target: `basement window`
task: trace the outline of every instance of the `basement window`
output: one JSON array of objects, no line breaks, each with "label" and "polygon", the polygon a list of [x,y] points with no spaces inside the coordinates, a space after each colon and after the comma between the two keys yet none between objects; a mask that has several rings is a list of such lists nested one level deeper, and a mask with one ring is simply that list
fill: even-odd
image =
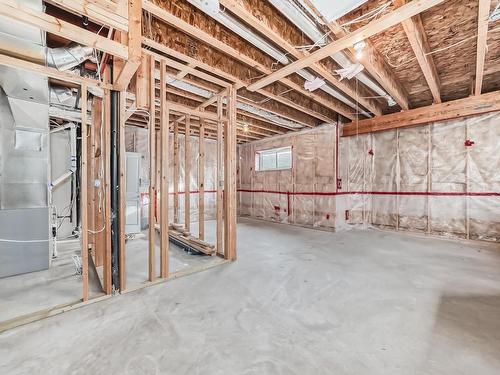
[{"label": "basement window", "polygon": [[270,149],[257,151],[255,155],[255,171],[265,171],[286,170],[292,168],[292,146],[277,148]]}]

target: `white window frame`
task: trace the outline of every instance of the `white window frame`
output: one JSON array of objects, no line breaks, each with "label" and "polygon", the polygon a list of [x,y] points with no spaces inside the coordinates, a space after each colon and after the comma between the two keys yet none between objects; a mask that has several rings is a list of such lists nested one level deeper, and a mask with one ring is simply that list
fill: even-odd
[{"label": "white window frame", "polygon": [[[255,171],[260,172],[272,171],[291,170],[293,167],[293,146],[284,146],[286,147],[281,147],[256,151],[255,156]],[[282,167],[278,167],[278,155],[288,152],[290,153],[290,162],[288,166]],[[275,159],[275,168],[264,168],[263,163],[263,156],[267,156],[270,155],[274,155]]]}]

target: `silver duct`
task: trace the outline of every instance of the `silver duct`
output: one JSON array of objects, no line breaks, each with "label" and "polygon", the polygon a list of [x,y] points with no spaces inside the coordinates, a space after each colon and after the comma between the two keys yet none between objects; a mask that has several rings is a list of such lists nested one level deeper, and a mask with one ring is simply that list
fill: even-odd
[{"label": "silver duct", "polygon": [[46,53],[46,61],[48,66],[55,68],[61,71],[69,70],[79,65],[85,61],[90,60],[97,63],[97,61],[94,56],[94,49],[91,47],[83,46],[75,43],[66,47],[56,48],[47,48]]},{"label": "silver duct", "polygon": [[[48,81],[46,77],[0,65],[0,240],[0,278],[22,273],[45,269],[49,267],[50,252],[48,190],[50,170],[49,165],[49,114]],[[0,16],[0,48],[11,55],[39,63],[43,63],[45,56],[45,35],[37,28]],[[43,10],[42,0],[17,0],[25,5],[38,10]]]}]

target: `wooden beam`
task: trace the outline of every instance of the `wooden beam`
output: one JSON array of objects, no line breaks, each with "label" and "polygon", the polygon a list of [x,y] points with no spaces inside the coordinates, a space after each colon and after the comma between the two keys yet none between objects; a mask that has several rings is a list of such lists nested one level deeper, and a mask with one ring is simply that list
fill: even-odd
[{"label": "wooden beam", "polygon": [[88,197],[88,191],[87,187],[88,183],[88,135],[87,112],[87,85],[81,85],[81,96],[80,100],[81,106],[81,185],[83,188],[80,193],[81,195],[81,248],[82,270],[82,279],[83,285],[82,298],[85,303],[89,298],[89,261],[88,257],[89,253],[88,209],[87,205]]},{"label": "wooden beam", "polygon": [[348,136],[394,129],[426,124],[434,122],[466,117],[483,114],[491,112],[500,111],[500,91],[490,93],[466,98],[411,110],[382,116],[351,123],[344,126],[343,131],[343,136]]},{"label": "wooden beam", "polygon": [[[370,40],[365,40],[366,45],[365,52],[359,61],[375,79],[379,84],[398,104],[403,110],[409,110],[409,105],[408,94],[404,88],[396,78],[393,71],[385,61],[383,57],[376,49],[373,45]],[[309,7],[324,23],[337,39],[345,37],[348,33],[335,21],[329,22],[314,5],[310,0],[303,0]],[[352,62],[356,57],[356,52],[352,46],[349,50]]]},{"label": "wooden beam", "polygon": [[149,236],[149,254],[148,258],[149,272],[149,281],[153,282],[156,278],[156,266],[155,245],[156,241],[155,218],[156,196],[155,176],[156,166],[156,149],[155,104],[155,60],[153,56],[150,56],[150,107],[149,126],[148,130],[149,136],[150,165],[149,182],[149,210],[148,214]]},{"label": "wooden beam", "polygon": [[142,24],[142,5],[141,0],[127,0],[128,6],[128,23],[129,25],[127,37],[128,51],[128,57],[123,65],[114,86],[119,90],[125,90],[128,86],[131,80],[141,63],[141,56]]},{"label": "wooden beam", "polygon": [[177,112],[184,114],[188,114],[194,117],[202,119],[209,119],[215,121],[217,121],[218,118],[216,113],[210,112],[205,112],[200,110],[196,108],[191,108],[181,104],[172,102],[168,105],[172,111]]},{"label": "wooden beam", "polygon": [[191,178],[190,174],[191,170],[190,145],[191,145],[190,138],[190,125],[190,117],[188,114],[185,119],[185,123],[184,158],[184,227],[189,233],[190,229],[190,223],[191,219],[190,210],[190,194]]},{"label": "wooden beam", "polygon": [[487,49],[487,44],[488,28],[491,5],[491,0],[479,0],[478,23],[477,55],[476,58],[476,69],[475,86],[474,95],[481,95],[484,76],[484,70],[485,60]]},{"label": "wooden beam", "polygon": [[[189,64],[195,65],[202,69],[209,71],[230,81],[237,83],[237,88],[245,87],[246,83],[231,75],[195,59],[147,38],[143,38],[143,44],[150,47],[181,60]],[[337,106],[317,94],[310,92],[304,93],[302,88],[290,80],[285,80],[284,83],[289,87],[319,104],[325,107],[342,114],[345,117],[352,120],[355,118],[350,107],[339,102]],[[266,89],[256,91],[260,94],[293,108],[297,108],[303,112],[324,121],[329,122],[333,119],[327,118],[317,112],[313,111],[309,108],[304,107],[292,101],[274,94]]]},{"label": "wooden beam", "polygon": [[48,14],[29,7],[25,5],[21,4],[14,0],[3,0],[0,4],[0,15],[31,25],[47,32],[84,45],[92,47],[99,50],[124,59],[128,59],[128,52],[127,47],[119,43],[89,31],[65,21],[59,19]]},{"label": "wooden beam", "polygon": [[160,274],[161,278],[168,278],[169,272],[169,220],[168,216],[169,186],[168,176],[169,168],[169,110],[166,98],[166,66],[165,61],[161,61],[160,78],[160,106],[161,110],[160,114],[161,156],[161,168],[160,217],[160,244],[161,248],[160,255]]},{"label": "wooden beam", "polygon": [[236,261],[236,215],[237,211],[236,192],[236,152],[236,92],[235,88],[229,88],[228,99],[228,120],[225,124],[224,141],[224,257],[229,260]]},{"label": "wooden beam", "polygon": [[199,227],[199,233],[198,237],[200,240],[204,240],[205,236],[205,193],[204,195],[205,187],[205,144],[204,140],[205,134],[205,123],[203,119],[200,119],[199,138],[199,152],[198,175],[198,205]]},{"label": "wooden beam", "polygon": [[[420,14],[418,14],[412,18],[407,19],[402,22],[402,25],[426,80],[434,99],[434,103],[441,103],[440,84],[440,79],[433,59],[430,53],[430,49],[426,34]],[[407,4],[407,0],[395,0],[395,6],[404,6]]]},{"label": "wooden beam", "polygon": [[105,89],[112,89],[113,85],[90,78],[78,76],[69,72],[59,71],[55,68],[47,67],[34,63],[2,54],[0,54],[0,65],[6,66],[26,71],[32,72],[51,78],[80,85],[85,84],[86,86],[99,87]]},{"label": "wooden beam", "polygon": [[[297,60],[308,56],[309,52],[302,52],[298,50],[294,46],[279,35],[253,15],[235,0],[219,0],[220,4],[227,8],[233,13],[249,25],[254,28],[278,46],[284,48],[287,53],[293,55]],[[356,92],[343,81],[341,81],[325,68],[318,63],[316,63],[311,65],[311,69],[317,74],[325,79],[331,84],[352,98],[359,97]],[[370,99],[359,98],[359,103],[377,115],[382,115],[382,110],[377,103]]]},{"label": "wooden beam", "polygon": [[106,9],[103,7],[90,0],[44,0],[48,3],[75,14],[85,16],[89,18],[89,20],[93,21],[99,24],[106,25],[118,30],[126,32],[128,31],[128,19],[122,15],[116,13],[115,11]]},{"label": "wooden beam", "polygon": [[441,3],[446,0],[413,0],[412,2],[397,9],[364,26],[340,39],[334,41],[306,57],[292,63],[248,86],[247,89],[254,91],[266,86],[291,74],[309,66],[331,55],[350,47],[359,42],[400,23],[405,20],[416,15]]},{"label": "wooden beam", "polygon": [[[184,21],[176,17],[170,13],[154,4],[148,0],[143,0],[143,8],[165,22],[175,27],[190,36],[196,38],[218,50],[230,56],[238,61],[251,67],[265,74],[271,74],[272,70],[268,67],[260,64],[250,57],[245,55],[228,45]],[[321,104],[334,111],[340,113],[345,112],[347,118],[353,118],[349,110],[345,110],[349,107],[343,103],[336,100],[327,101],[323,99]],[[281,82],[287,86],[294,89],[303,95],[316,101],[319,96],[306,90],[289,79],[282,79]],[[323,104],[326,101],[327,105]]]}]

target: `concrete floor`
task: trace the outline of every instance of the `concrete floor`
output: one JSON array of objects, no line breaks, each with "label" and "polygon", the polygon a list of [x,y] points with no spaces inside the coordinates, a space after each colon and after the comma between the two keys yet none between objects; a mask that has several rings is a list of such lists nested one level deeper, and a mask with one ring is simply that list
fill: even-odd
[{"label": "concrete floor", "polygon": [[[59,242],[58,247],[58,257],[53,259],[49,269],[45,270],[18,275],[0,279],[0,322],[37,311],[63,304],[73,303],[82,298],[83,288],[82,277],[76,274],[76,269],[72,259],[73,255],[81,256],[80,240]],[[91,266],[89,276],[89,289],[91,298],[102,294],[102,289],[93,267]]]},{"label": "concrete floor", "polygon": [[[126,244],[127,258],[127,267],[126,271],[127,281],[127,287],[130,288],[143,284],[148,280],[148,268],[149,264],[148,259],[149,258],[148,251],[148,230],[145,230],[133,239],[129,239]],[[187,269],[210,265],[214,265],[222,262],[221,258],[202,255],[190,254],[174,244],[170,243],[169,252],[169,272],[171,273],[188,270]],[[207,229],[206,234],[206,241],[212,244],[215,243],[215,221],[208,219],[205,223]],[[156,275],[160,276],[160,239],[158,234],[156,240]],[[192,233],[197,235],[198,223],[191,223]]]},{"label": "concrete floor", "polygon": [[170,282],[120,296],[0,334],[0,374],[117,374],[121,375],[180,374],[249,374],[408,375],[458,374],[497,375],[500,371],[500,251],[487,246],[371,230],[329,233],[242,218],[238,227],[239,261]]}]

